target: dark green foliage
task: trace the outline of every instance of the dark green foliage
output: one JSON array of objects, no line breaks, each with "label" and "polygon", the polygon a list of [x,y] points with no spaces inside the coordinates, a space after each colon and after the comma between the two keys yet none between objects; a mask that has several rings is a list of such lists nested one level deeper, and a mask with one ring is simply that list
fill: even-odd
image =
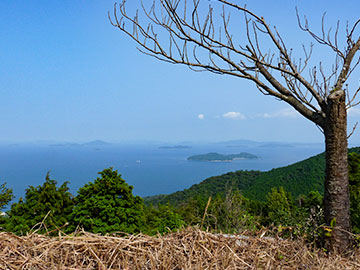
[{"label": "dark green foliage", "polygon": [[4,183],[0,185],[0,210],[2,210],[13,198],[13,196],[12,189],[10,189],[6,188],[6,183]]},{"label": "dark green foliage", "polygon": [[144,230],[142,232],[150,235],[154,235],[158,233],[164,233],[175,230],[179,228],[185,224],[180,214],[176,213],[174,208],[168,204],[164,205],[159,204],[156,208],[152,205],[146,207],[145,210],[146,225]]},{"label": "dark green foliage", "polygon": [[252,215],[249,211],[249,200],[242,196],[239,190],[233,191],[229,190],[224,197],[217,195],[210,204],[204,220],[204,227],[210,229],[227,233],[237,233],[246,230],[252,230],[256,229],[259,222],[259,218]]},{"label": "dark green foliage", "polygon": [[259,171],[237,171],[235,172],[230,172],[223,175],[211,177],[203,181],[199,184],[196,184],[187,189],[173,193],[169,195],[161,195],[150,197],[145,198],[145,203],[149,204],[151,203],[155,205],[159,203],[164,204],[168,202],[172,205],[177,205],[187,201],[191,198],[198,196],[203,197],[206,201],[210,196],[214,197],[218,194],[222,194],[222,196],[225,196],[225,192],[230,186],[234,189],[244,190],[253,184],[254,180],[262,173]]},{"label": "dark green foliage", "polygon": [[38,232],[43,233],[49,231],[55,231],[62,226],[66,224],[68,220],[67,217],[71,212],[74,204],[72,195],[69,193],[68,182],[64,182],[60,187],[57,187],[57,181],[51,180],[48,172],[44,184],[41,186],[36,187],[30,186],[26,191],[25,199],[20,198],[18,203],[12,203],[11,210],[7,212],[8,216],[5,228],[9,231],[19,234],[24,234],[28,232],[33,228],[35,229],[39,228]]},{"label": "dark green foliage", "polygon": [[145,220],[143,205],[143,200],[138,196],[133,196],[132,191],[133,187],[129,185],[122,179],[120,174],[115,170],[108,168],[99,173],[101,177],[79,189],[76,199],[76,205],[70,217],[72,225],[69,230],[74,230],[78,225],[87,231],[91,232],[104,234],[114,232],[136,233],[140,232],[143,228]]},{"label": "dark green foliage", "polygon": [[[0,211],[11,201],[13,197],[12,190],[7,188],[6,187],[6,183],[4,183],[0,185]],[[7,219],[7,217],[2,214],[0,216],[0,230],[2,230],[5,226]]]},{"label": "dark green foliage", "polygon": [[220,231],[224,233],[235,233],[247,229],[254,230],[259,224],[259,218],[250,213],[251,208],[249,200],[242,196],[238,189],[233,192],[231,188],[226,190],[226,194],[222,197],[219,193],[214,197],[205,198],[199,195],[189,199],[186,203],[181,204],[178,208],[178,212],[183,218],[187,226],[196,226],[194,225],[202,226],[203,229],[215,231]]},{"label": "dark green foliage", "polygon": [[295,205],[290,193],[285,191],[283,187],[278,188],[272,188],[271,192],[267,196],[267,201],[266,205],[267,207],[268,215],[270,222],[276,225],[284,225],[284,226],[292,224],[293,222],[295,211]]},{"label": "dark green foliage", "polygon": [[[325,166],[325,155],[323,153],[305,160],[285,167],[274,169],[270,171],[262,173],[248,189],[243,190],[244,197],[245,196],[252,199],[260,200],[264,200],[266,199],[265,195],[274,187],[283,187],[286,191],[291,193],[295,198],[302,194],[307,194],[312,191],[317,191],[322,195],[324,190]],[[360,147],[355,147],[350,149],[349,148],[349,153],[360,153]]]},{"label": "dark green foliage", "polygon": [[323,194],[323,185],[325,174],[325,161],[324,154],[321,154],[288,166],[275,169],[263,173],[258,177],[253,185],[244,191],[244,196],[253,199],[265,201],[267,193],[271,192],[272,188],[277,187],[283,187],[286,191],[291,193],[295,197],[296,197],[302,194],[307,194],[311,191],[318,191]]},{"label": "dark green foliage", "polygon": [[356,153],[350,153],[349,156],[349,180],[350,186],[349,184],[350,196],[350,207],[351,219],[353,230],[353,232],[359,234],[360,232],[360,154]]},{"label": "dark green foliage", "polygon": [[303,196],[299,196],[298,199],[299,206],[308,210],[312,208],[315,208],[319,206],[322,206],[323,198],[323,196],[317,191],[310,191],[307,197],[302,195]]},{"label": "dark green foliage", "polygon": [[291,193],[287,192],[281,187],[279,188],[273,188],[271,192],[267,196],[266,209],[262,219],[261,220],[263,226],[276,228],[276,229],[280,237],[301,237],[306,239],[310,242],[317,244],[321,242],[323,231],[324,219],[322,207],[322,196],[319,192],[315,191],[310,192],[307,196],[303,195],[299,196],[296,201],[292,198]]},{"label": "dark green foliage", "polygon": [[207,198],[206,198],[202,196],[195,196],[191,198],[186,202],[183,202],[179,205],[177,206],[177,210],[179,214],[180,214],[184,221],[187,226],[193,226],[201,224],[202,218],[204,214],[207,202]]}]

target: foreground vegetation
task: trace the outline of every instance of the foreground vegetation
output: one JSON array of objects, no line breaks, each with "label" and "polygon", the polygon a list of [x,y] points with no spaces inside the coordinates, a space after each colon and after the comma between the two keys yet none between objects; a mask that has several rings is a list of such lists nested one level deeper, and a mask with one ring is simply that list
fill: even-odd
[{"label": "foreground vegetation", "polygon": [[[325,227],[322,206],[322,193],[317,190],[301,194],[299,189],[295,198],[287,187],[285,179],[294,184],[301,174],[306,177],[313,173],[313,177],[306,178],[309,182],[322,176],[313,172],[321,171],[322,154],[302,162],[265,173],[250,171],[240,171],[208,179],[184,192],[164,197],[152,198],[160,202],[155,204],[149,203],[145,204],[143,199],[132,194],[133,187],[128,185],[117,171],[109,168],[99,173],[99,177],[79,189],[76,197],[69,192],[68,181],[59,186],[48,174],[43,185],[36,187],[30,186],[26,191],[25,197],[12,204],[10,210],[0,218],[0,226],[3,231],[24,235],[35,231],[41,234],[56,235],[60,233],[71,234],[82,229],[88,232],[105,235],[117,233],[157,235],[170,232],[188,226],[197,226],[208,231],[234,234],[245,231],[256,232],[268,228],[278,236],[291,239],[304,239],[315,246],[322,246],[322,241],[331,234],[334,224]],[[359,147],[349,153],[350,188],[351,200],[351,214],[354,237],[360,233],[360,160]],[[255,199],[243,194],[251,194],[251,189],[264,179],[268,179],[269,175],[274,177],[269,181],[274,186],[265,194],[265,198]],[[0,192],[0,206],[5,206],[12,198],[11,190],[2,185]],[[303,185],[303,190],[307,192],[308,185]]]},{"label": "foreground vegetation", "polygon": [[321,250],[309,248],[303,241],[266,237],[266,231],[262,231],[255,235],[243,235],[231,237],[207,232],[194,228],[188,228],[163,236],[159,235],[152,237],[144,235],[114,236],[103,236],[84,232],[80,232],[76,235],[67,235],[61,234],[55,238],[34,233],[21,237],[5,232],[0,233],[0,269],[7,269],[144,269],[226,269],[230,270],[241,269],[285,269],[289,270],[296,269],[310,270],[325,269],[329,270],[342,269],[360,269],[360,250],[355,249],[345,256],[326,254]]}]

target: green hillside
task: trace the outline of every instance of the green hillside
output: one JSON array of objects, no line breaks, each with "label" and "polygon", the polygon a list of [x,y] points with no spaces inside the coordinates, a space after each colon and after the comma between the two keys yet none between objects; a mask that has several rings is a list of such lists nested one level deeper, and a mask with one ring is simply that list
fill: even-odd
[{"label": "green hillside", "polygon": [[192,186],[190,188],[167,195],[157,195],[144,198],[145,203],[155,205],[159,203],[163,204],[169,202],[174,205],[180,204],[181,202],[186,201],[191,197],[200,196],[206,197],[213,196],[219,193],[224,193],[224,190],[231,188],[237,189],[244,190],[250,187],[261,173],[260,171],[237,171],[235,172],[231,172],[218,176],[214,176],[206,179],[200,183]]},{"label": "green hillside", "polygon": [[[190,188],[167,195],[159,195],[144,198],[145,202],[154,204],[161,203],[165,203],[169,202],[175,205],[188,200],[190,198],[196,196],[208,197],[216,194],[221,193],[230,188],[235,189],[240,189],[245,196],[252,199],[265,200],[272,187],[278,187],[282,186],[285,190],[290,192],[295,198],[301,194],[307,194],[311,191],[318,191],[323,194],[323,186],[325,166],[325,155],[323,153],[297,163],[284,167],[273,169],[267,172],[253,171],[241,171],[231,172],[218,176],[211,177],[206,179],[200,183],[192,186]],[[360,147],[350,148],[348,152],[355,152],[360,154]]]},{"label": "green hillside", "polygon": [[325,157],[323,153],[288,166],[274,169],[262,173],[256,179],[253,185],[246,189],[242,190],[245,197],[262,201],[266,200],[266,195],[270,192],[272,187],[278,187],[282,186],[286,191],[290,192],[295,198],[301,194],[307,194],[311,191],[318,191],[323,194],[323,185],[325,173]]}]

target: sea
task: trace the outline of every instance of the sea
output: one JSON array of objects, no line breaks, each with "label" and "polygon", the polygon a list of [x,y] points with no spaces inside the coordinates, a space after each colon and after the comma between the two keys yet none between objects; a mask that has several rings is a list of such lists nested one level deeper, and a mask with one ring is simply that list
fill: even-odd
[{"label": "sea", "polygon": [[[142,197],[160,194],[166,194],[185,189],[204,180],[209,177],[239,170],[255,170],[266,171],[276,168],[289,165],[325,151],[323,144],[289,143],[268,142],[234,141],[218,143],[190,143],[183,145],[176,145],[156,143],[121,144],[106,143],[100,140],[88,143],[80,144],[71,143],[57,144],[6,144],[0,145],[0,184],[6,182],[6,186],[12,189],[15,197],[14,201],[18,201],[20,197],[24,197],[26,189],[30,186],[38,186],[43,183],[48,172],[51,178],[57,181],[59,185],[65,181],[69,181],[70,192],[75,196],[78,189],[87,183],[96,179],[99,172],[106,168],[112,167],[120,173],[127,183],[133,186],[133,193]],[[256,155],[259,159],[245,159],[226,162],[190,161],[186,159],[192,155],[205,154],[210,152],[216,152],[222,154],[236,154],[242,152],[246,152]]]}]

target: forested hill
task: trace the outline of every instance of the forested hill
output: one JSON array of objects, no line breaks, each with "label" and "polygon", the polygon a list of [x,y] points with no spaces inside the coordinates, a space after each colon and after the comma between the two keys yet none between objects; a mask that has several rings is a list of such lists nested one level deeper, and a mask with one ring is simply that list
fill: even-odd
[{"label": "forested hill", "polygon": [[278,187],[282,186],[287,191],[291,193],[295,198],[301,194],[307,194],[311,191],[318,191],[323,194],[323,185],[325,173],[325,156],[323,153],[288,166],[274,169],[260,174],[249,188],[243,190],[244,196],[253,199],[262,200],[266,200],[266,195],[270,192],[272,187]]},{"label": "forested hill", "polygon": [[[231,172],[218,176],[208,178],[200,183],[192,186],[190,188],[167,195],[159,195],[144,198],[146,203],[150,203],[154,204],[171,202],[170,203],[176,205],[187,200],[192,197],[197,196],[201,196],[206,197],[213,196],[219,193],[224,193],[228,189],[240,189],[245,196],[252,199],[265,200],[268,192],[270,192],[272,187],[278,187],[282,186],[285,190],[290,192],[295,198],[301,194],[307,194],[311,191],[318,191],[323,193],[323,186],[325,166],[325,155],[323,153],[288,166],[274,169],[266,172],[254,171],[241,171]],[[360,147],[350,148],[348,152],[355,152],[360,154]]]},{"label": "forested hill", "polygon": [[206,179],[200,183],[192,186],[190,188],[167,195],[158,195],[144,198],[145,203],[149,203],[156,204],[161,203],[163,204],[169,202],[174,205],[176,205],[184,201],[187,201],[189,198],[197,196],[203,196],[207,197],[216,195],[218,193],[224,193],[224,191],[230,188],[244,190],[250,187],[261,173],[260,171],[238,171],[234,172],[230,172],[219,176],[214,176]]}]

